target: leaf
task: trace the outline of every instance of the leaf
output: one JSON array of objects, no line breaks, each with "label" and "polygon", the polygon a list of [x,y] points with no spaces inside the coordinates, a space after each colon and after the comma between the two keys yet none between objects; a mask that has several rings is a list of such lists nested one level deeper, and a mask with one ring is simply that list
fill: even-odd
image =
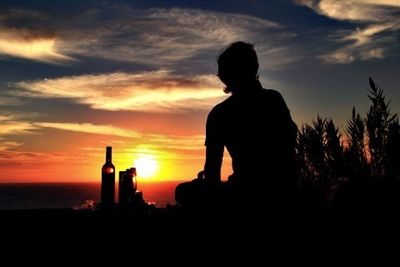
[{"label": "leaf", "polygon": [[369,78],[369,83],[371,88],[375,93],[376,89],[376,86],[374,82],[370,76]]},{"label": "leaf", "polygon": [[389,124],[393,122],[397,117],[397,114],[395,114],[391,116],[392,117],[388,119],[387,123]]}]

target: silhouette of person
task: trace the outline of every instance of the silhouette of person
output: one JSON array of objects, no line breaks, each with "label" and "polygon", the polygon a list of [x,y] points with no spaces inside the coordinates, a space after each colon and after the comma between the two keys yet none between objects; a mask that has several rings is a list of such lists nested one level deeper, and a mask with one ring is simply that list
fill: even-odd
[{"label": "silhouette of person", "polygon": [[[247,203],[261,202],[278,196],[282,198],[286,197],[284,192],[288,192],[287,188],[293,186],[295,173],[295,147],[297,132],[297,127],[291,117],[289,109],[280,93],[271,89],[263,89],[258,76],[259,65],[256,52],[253,45],[245,42],[235,42],[225,49],[218,58],[218,77],[226,85],[225,92],[232,94],[229,98],[218,104],[209,113],[206,124],[206,157],[204,169],[204,179],[197,179],[191,182],[178,185],[175,192],[177,202],[183,207],[200,206],[205,203],[209,204],[222,199],[228,201],[234,200]],[[226,183],[221,183],[221,170],[224,148],[228,151],[232,160],[233,173]]]}]

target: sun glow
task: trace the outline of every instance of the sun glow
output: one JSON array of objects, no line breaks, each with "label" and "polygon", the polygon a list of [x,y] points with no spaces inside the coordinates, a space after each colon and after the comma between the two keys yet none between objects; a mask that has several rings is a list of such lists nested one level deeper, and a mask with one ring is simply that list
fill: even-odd
[{"label": "sun glow", "polygon": [[147,155],[145,156],[141,156],[135,160],[134,161],[134,165],[136,168],[138,177],[145,178],[153,178],[157,172],[158,168],[158,162],[151,156]]}]

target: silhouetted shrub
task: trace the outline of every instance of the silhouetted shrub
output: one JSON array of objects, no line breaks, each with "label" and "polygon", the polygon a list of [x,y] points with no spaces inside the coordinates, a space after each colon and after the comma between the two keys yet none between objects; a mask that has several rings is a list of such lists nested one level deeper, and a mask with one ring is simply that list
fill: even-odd
[{"label": "silhouetted shrub", "polygon": [[386,175],[390,177],[400,177],[400,127],[398,117],[396,120],[392,121],[389,126],[388,131],[387,143],[385,153],[385,167]]},{"label": "silhouetted shrub", "polygon": [[363,119],[361,118],[360,114],[356,113],[355,107],[353,107],[352,112],[352,117],[348,124],[346,129],[347,135],[347,146],[344,153],[345,163],[345,175],[350,178],[356,178],[365,176],[369,175],[366,155],[365,132],[365,124]]},{"label": "silhouetted shrub", "polygon": [[324,119],[319,116],[309,124],[302,125],[298,133],[296,152],[299,169],[299,182],[301,186],[306,187],[311,185],[318,188],[327,201],[332,197],[332,193],[343,183],[347,181],[358,181],[352,184],[369,181],[376,181],[380,178],[382,183],[399,178],[400,170],[400,127],[397,115],[390,112],[390,101],[386,101],[383,89],[379,88],[371,78],[369,79],[370,90],[368,96],[372,103],[364,119],[359,115],[353,106],[352,114],[345,131],[345,135],[341,134],[332,119]]},{"label": "silhouetted shrub", "polygon": [[373,176],[382,176],[386,174],[385,165],[385,161],[388,151],[389,126],[396,118],[398,114],[391,115],[389,107],[390,101],[386,102],[384,93],[382,89],[376,86],[373,80],[369,77],[370,93],[368,96],[372,103],[365,119],[368,139],[368,150],[370,158],[369,166]]}]

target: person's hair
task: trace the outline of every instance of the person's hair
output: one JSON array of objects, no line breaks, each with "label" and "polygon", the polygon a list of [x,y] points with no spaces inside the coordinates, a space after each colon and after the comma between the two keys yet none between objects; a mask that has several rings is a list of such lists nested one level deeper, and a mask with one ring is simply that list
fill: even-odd
[{"label": "person's hair", "polygon": [[[259,65],[257,55],[253,44],[243,42],[239,41],[240,42],[235,42],[228,46],[218,57],[218,74],[222,81],[253,81],[258,79],[258,71]],[[232,91],[232,88],[227,87],[225,90],[227,93]]]}]

